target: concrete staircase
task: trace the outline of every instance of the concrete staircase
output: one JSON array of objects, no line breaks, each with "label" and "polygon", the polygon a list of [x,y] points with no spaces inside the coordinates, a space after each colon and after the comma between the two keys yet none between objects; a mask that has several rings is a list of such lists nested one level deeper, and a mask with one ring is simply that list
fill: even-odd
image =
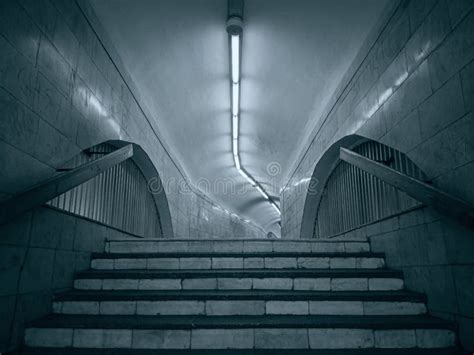
[{"label": "concrete staircase", "polygon": [[343,241],[213,240],[112,240],[106,243],[106,252],[93,255],[90,271],[77,273],[74,290],[55,296],[52,314],[31,324],[25,331],[25,353],[70,354],[89,354],[92,348],[96,354],[213,354],[229,348],[225,353],[256,354],[334,354],[350,350],[350,354],[456,354],[454,324],[426,315],[425,296],[404,290],[403,273],[386,269],[383,254],[371,252],[367,240]]}]

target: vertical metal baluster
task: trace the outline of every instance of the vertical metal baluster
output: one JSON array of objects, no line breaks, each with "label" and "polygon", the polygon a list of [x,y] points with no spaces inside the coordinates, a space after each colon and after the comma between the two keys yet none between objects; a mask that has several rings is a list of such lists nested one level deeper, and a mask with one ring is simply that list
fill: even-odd
[{"label": "vertical metal baluster", "polygon": [[[372,175],[370,175],[370,191],[371,201],[370,206],[372,218],[372,220],[376,220],[377,218],[377,212],[376,214],[377,207],[377,203],[375,194],[376,178]],[[368,155],[369,157],[372,152],[373,155],[373,144],[370,144],[368,148]]]},{"label": "vertical metal baluster", "polygon": [[343,201],[340,196],[343,196],[343,190],[342,192],[343,184],[342,186],[343,180],[343,175],[341,169],[339,169],[338,174],[338,182],[336,187],[337,189],[337,193],[336,198],[338,202],[338,221],[337,228],[334,234],[338,233],[343,231],[344,226],[343,215],[344,214]]},{"label": "vertical metal baluster", "polygon": [[115,184],[116,180],[116,173],[118,168],[119,167],[115,166],[107,172],[107,185],[106,196],[107,194],[106,203],[107,219],[108,223],[112,224],[113,226],[114,207],[116,204],[116,188]]},{"label": "vertical metal baluster", "polygon": [[107,171],[104,171],[101,175],[100,193],[99,206],[99,214],[98,218],[104,223],[107,223],[106,220],[105,212],[107,208],[106,207],[105,203],[106,199],[105,190],[106,192],[106,184],[105,186],[106,179],[106,175]]},{"label": "vertical metal baluster", "polygon": [[122,212],[121,210],[122,219],[124,223],[124,229],[128,231],[129,229],[129,224],[127,218],[126,210],[131,207],[128,205],[130,204],[129,199],[130,199],[129,176],[130,174],[127,172],[125,164],[123,168],[125,181],[124,186],[125,195],[124,198],[124,202],[122,206]]},{"label": "vertical metal baluster", "polygon": [[338,170],[336,170],[336,175],[334,181],[332,185],[333,189],[333,193],[331,194],[331,198],[334,202],[335,208],[332,212],[332,214],[334,218],[334,222],[331,228],[330,235],[334,234],[337,229],[339,222],[339,201],[337,197],[338,193],[337,189],[338,185],[338,173],[337,175]]},{"label": "vertical metal baluster", "polygon": [[[383,186],[382,188],[383,181],[379,179],[376,179],[376,192],[377,208],[377,212],[378,218],[382,218],[384,216],[383,211],[384,201],[385,203],[382,193]],[[381,150],[381,145],[375,144],[377,145],[374,145],[375,156],[376,156],[378,160],[383,160],[383,156]]]},{"label": "vertical metal baluster", "polygon": [[350,201],[349,202],[348,187],[347,182],[348,176],[348,172],[347,165],[344,161],[343,166],[343,181],[342,185],[343,201],[343,207],[344,211],[343,215],[344,221],[344,228],[343,232],[346,232],[349,228],[350,219],[349,214],[349,208],[348,208]]},{"label": "vertical metal baluster", "polygon": [[136,185],[137,177],[137,170],[133,168],[133,177],[132,181],[134,194],[133,194],[132,198],[133,204],[133,209],[129,209],[130,218],[131,222],[132,220],[132,229],[135,234],[137,231],[137,226],[136,222],[137,218],[134,216],[137,216],[138,210],[138,206],[139,196],[137,190],[137,183]]},{"label": "vertical metal baluster", "polygon": [[333,185],[334,187],[334,192],[332,196],[332,197],[335,203],[336,207],[334,211],[335,222],[331,231],[331,235],[335,234],[338,230],[340,227],[340,213],[341,215],[340,209],[339,188],[339,182],[340,184],[339,177],[339,168],[336,172],[336,178]]},{"label": "vertical metal baluster", "polygon": [[353,215],[351,228],[354,228],[356,225],[360,220],[360,213],[358,207],[359,200],[358,195],[358,188],[356,185],[356,174],[355,167],[351,165],[350,166],[351,183],[352,205],[352,211],[353,211],[352,215]]},{"label": "vertical metal baluster", "polygon": [[124,163],[120,164],[120,168],[119,172],[120,182],[118,185],[118,187],[120,191],[120,203],[117,207],[117,211],[116,209],[117,214],[116,216],[117,220],[117,224],[121,226],[122,229],[126,229],[125,226],[126,226],[125,222],[123,218],[123,209],[126,208],[126,178],[126,174],[124,171],[123,164]]},{"label": "vertical metal baluster", "polygon": [[352,170],[350,164],[347,164],[348,176],[348,187],[349,205],[350,211],[349,209],[350,220],[349,227],[351,230],[354,226],[354,216],[355,218],[354,211],[354,205],[355,201],[353,193],[352,178],[353,180]]},{"label": "vertical metal baluster", "polygon": [[345,220],[345,231],[346,231],[350,228],[351,222],[351,217],[350,202],[351,204],[349,189],[349,173],[348,164],[344,163],[344,192],[345,198],[344,198]]},{"label": "vertical metal baluster", "polygon": [[331,224],[329,233],[330,235],[334,234],[338,221],[338,201],[336,195],[337,197],[337,170],[336,170],[334,179],[332,185],[331,183],[332,189],[330,196],[328,193],[328,198],[332,201],[334,205],[334,209],[332,209],[328,212],[332,215],[333,219],[333,223]]},{"label": "vertical metal baluster", "polygon": [[112,194],[113,198],[112,213],[112,220],[115,226],[122,227],[118,218],[118,211],[121,207],[123,190],[122,192],[122,183],[121,166],[120,164],[116,166],[116,170],[113,177],[113,189]]},{"label": "vertical metal baluster", "polygon": [[[392,202],[388,187],[388,186],[385,182],[381,181],[381,196],[383,204],[381,205],[383,206],[382,211],[382,215],[383,217],[387,216],[391,213],[390,208]],[[385,146],[380,145],[381,155],[381,159],[388,161],[390,159],[390,155],[389,155]]]},{"label": "vertical metal baluster", "polygon": [[145,223],[141,218],[143,215],[142,207],[142,203],[144,202],[142,194],[142,188],[141,190],[139,183],[138,185],[139,177],[140,177],[138,169],[135,169],[136,173],[135,186],[137,193],[136,212],[134,216],[135,225],[134,227],[137,233],[143,234],[144,225]]},{"label": "vertical metal baluster", "polygon": [[[145,235],[147,227],[147,220],[143,218],[145,216],[146,210],[148,210],[151,206],[152,205],[147,202],[149,202],[148,198],[149,196],[150,195],[146,193],[145,186],[147,185],[141,184],[139,186],[140,195],[139,206],[139,223],[138,225],[141,232],[141,234]],[[146,181],[142,176],[140,172],[139,173],[139,178],[146,182]]]},{"label": "vertical metal baluster", "polygon": [[97,176],[89,181],[91,181],[91,210],[90,214],[92,219],[96,220],[95,213],[96,215],[96,208],[97,192],[98,176]]},{"label": "vertical metal baluster", "polygon": [[136,194],[135,175],[135,171],[131,169],[132,174],[131,175],[131,179],[132,193],[131,200],[132,206],[128,210],[129,217],[130,223],[130,229],[134,231],[135,231],[135,220],[132,215],[136,212]]}]

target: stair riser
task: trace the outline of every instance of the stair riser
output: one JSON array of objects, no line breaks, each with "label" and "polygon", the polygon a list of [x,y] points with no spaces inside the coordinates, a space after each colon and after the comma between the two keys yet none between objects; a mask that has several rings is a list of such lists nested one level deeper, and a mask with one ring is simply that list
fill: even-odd
[{"label": "stair riser", "polygon": [[71,301],[55,302],[53,306],[54,312],[58,314],[119,315],[207,315],[211,316],[232,315],[417,315],[426,313],[426,308],[423,303],[415,302],[356,301],[281,301],[249,300],[209,300],[205,301],[195,300],[171,301]]},{"label": "stair riser", "polygon": [[455,345],[455,335],[451,330],[433,329],[377,330],[371,329],[308,329],[304,328],[280,329],[269,329],[263,328],[251,329],[209,329],[175,330],[100,329],[64,329],[30,328],[26,330],[25,341],[26,346],[35,347],[115,348],[138,349],[257,349],[287,348],[298,349],[340,349],[363,348],[435,348],[450,347]]},{"label": "stair riser", "polygon": [[321,253],[326,252],[330,253],[337,252],[370,252],[370,247],[368,242],[295,242],[269,241],[185,241],[108,241],[106,244],[106,252],[117,253],[156,253],[161,252],[165,253],[206,252],[227,252],[231,253],[254,252],[317,252]]},{"label": "stair riser", "polygon": [[83,290],[194,290],[198,289],[205,290],[227,290],[234,289],[247,290],[256,289],[261,290],[265,289],[284,290],[345,291],[365,291],[369,290],[378,291],[400,290],[403,289],[404,284],[402,279],[394,278],[266,278],[262,279],[254,278],[192,278],[188,279],[75,279],[75,288]]},{"label": "stair riser", "polygon": [[93,259],[91,263],[92,269],[101,270],[127,270],[132,269],[167,270],[176,270],[199,269],[203,270],[218,269],[322,269],[333,269],[350,268],[357,269],[361,268],[366,269],[379,269],[385,266],[384,259],[380,258],[362,257],[335,258],[327,257],[263,257],[240,258],[226,257],[198,257],[194,258],[128,258],[106,259]]}]

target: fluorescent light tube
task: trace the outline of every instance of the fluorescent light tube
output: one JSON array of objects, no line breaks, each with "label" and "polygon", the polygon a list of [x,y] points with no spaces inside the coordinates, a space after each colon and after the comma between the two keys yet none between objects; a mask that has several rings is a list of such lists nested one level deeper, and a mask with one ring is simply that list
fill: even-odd
[{"label": "fluorescent light tube", "polygon": [[240,175],[246,179],[272,206],[277,211],[280,216],[281,214],[280,209],[273,201],[262,187],[255,181],[251,175],[247,174],[245,170],[242,169],[239,154],[239,122],[240,100],[240,60],[241,50],[240,35],[231,35],[231,89],[232,93],[231,93],[232,131],[232,148],[234,163]]},{"label": "fluorescent light tube", "polygon": [[240,160],[240,159],[238,155],[234,155],[234,162],[237,169],[239,170],[241,169]]},{"label": "fluorescent light tube", "polygon": [[239,116],[233,115],[232,122],[232,133],[233,139],[238,139],[238,136]]},{"label": "fluorescent light tube", "polygon": [[270,198],[268,196],[258,184],[256,187],[256,188],[261,195],[266,199]]},{"label": "fluorescent light tube", "polygon": [[238,83],[240,79],[240,38],[237,34],[237,36],[231,36],[231,55],[232,77],[232,82],[234,83]]},{"label": "fluorescent light tube", "polygon": [[238,155],[238,139],[233,139],[233,153],[234,157],[236,155]]},{"label": "fluorescent light tube", "polygon": [[239,113],[239,84],[233,83],[232,86],[232,112],[233,116],[237,116]]},{"label": "fluorescent light tube", "polygon": [[256,184],[256,183],[250,176],[245,173],[246,172],[240,169],[238,169],[238,172],[253,186],[257,185]]},{"label": "fluorescent light tube", "polygon": [[273,202],[271,202],[272,207],[279,213],[277,214],[281,214],[281,212],[278,206]]}]

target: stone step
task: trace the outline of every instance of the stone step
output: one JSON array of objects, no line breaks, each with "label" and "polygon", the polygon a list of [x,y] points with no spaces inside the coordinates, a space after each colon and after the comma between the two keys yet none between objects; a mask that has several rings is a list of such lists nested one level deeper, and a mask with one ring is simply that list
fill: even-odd
[{"label": "stone step", "polygon": [[53,315],[34,323],[25,331],[25,345],[30,347],[81,348],[171,349],[283,349],[287,348],[294,349],[411,348],[446,348],[455,346],[455,334],[451,324],[425,316],[233,316],[229,317],[195,316],[190,317],[120,316],[77,316]]},{"label": "stone step", "polygon": [[329,300],[341,301],[356,300],[373,301],[377,300],[392,301],[398,301],[400,300],[426,302],[427,298],[425,294],[418,293],[410,291],[341,291],[337,292],[321,291],[295,291],[273,290],[213,290],[151,291],[121,290],[95,290],[85,291],[81,290],[79,291],[68,291],[58,294],[53,299],[57,301],[78,300],[142,300],[146,299],[173,300],[224,300],[228,299],[249,300],[255,299],[270,300]]},{"label": "stone step", "polygon": [[202,240],[164,239],[151,240],[149,239],[121,239],[119,240],[109,240],[106,242],[105,251],[112,253],[131,253],[186,252],[235,252],[239,253],[254,252],[300,252],[304,253],[311,252],[329,253],[334,252],[370,252],[370,246],[368,240],[346,240],[342,241],[324,240],[312,240],[304,239],[295,241],[281,240],[220,240],[206,239]]},{"label": "stone step", "polygon": [[320,268],[324,269],[333,268],[363,268],[368,269],[385,267],[384,255],[380,253],[370,253],[366,252],[356,253],[305,253],[259,252],[255,253],[102,253],[92,255],[91,268],[98,270],[109,270],[140,269],[158,270],[173,269],[177,270],[188,269],[273,269],[289,268],[295,269]]},{"label": "stone step", "polygon": [[[339,350],[335,349],[320,349],[316,350],[306,349],[284,349],[282,350],[274,349],[207,349],[203,350],[181,349],[161,349],[159,355],[348,355],[348,349],[343,349]],[[68,348],[67,350],[62,348],[24,348],[8,355],[92,355],[156,355],[156,350],[150,349],[101,349],[79,348]],[[423,349],[419,348],[405,349],[381,349],[374,348],[370,349],[350,349],[350,355],[470,355],[472,354],[456,348],[429,348]]]},{"label": "stone step", "polygon": [[423,295],[406,292],[350,292],[274,291],[165,291],[158,292],[153,291],[76,291],[57,296],[53,306],[54,312],[60,314],[147,315],[268,315],[275,314],[310,315],[409,315],[426,313],[425,300]]},{"label": "stone step", "polygon": [[243,270],[162,270],[158,271],[148,270],[124,270],[102,271],[92,270],[78,273],[74,285],[76,289],[85,290],[172,290],[214,289],[226,290],[233,289],[249,290],[251,289],[258,290],[266,289],[285,290],[344,291],[391,290],[402,290],[404,285],[402,272],[383,269],[325,269],[270,270],[255,270],[245,269]]}]

